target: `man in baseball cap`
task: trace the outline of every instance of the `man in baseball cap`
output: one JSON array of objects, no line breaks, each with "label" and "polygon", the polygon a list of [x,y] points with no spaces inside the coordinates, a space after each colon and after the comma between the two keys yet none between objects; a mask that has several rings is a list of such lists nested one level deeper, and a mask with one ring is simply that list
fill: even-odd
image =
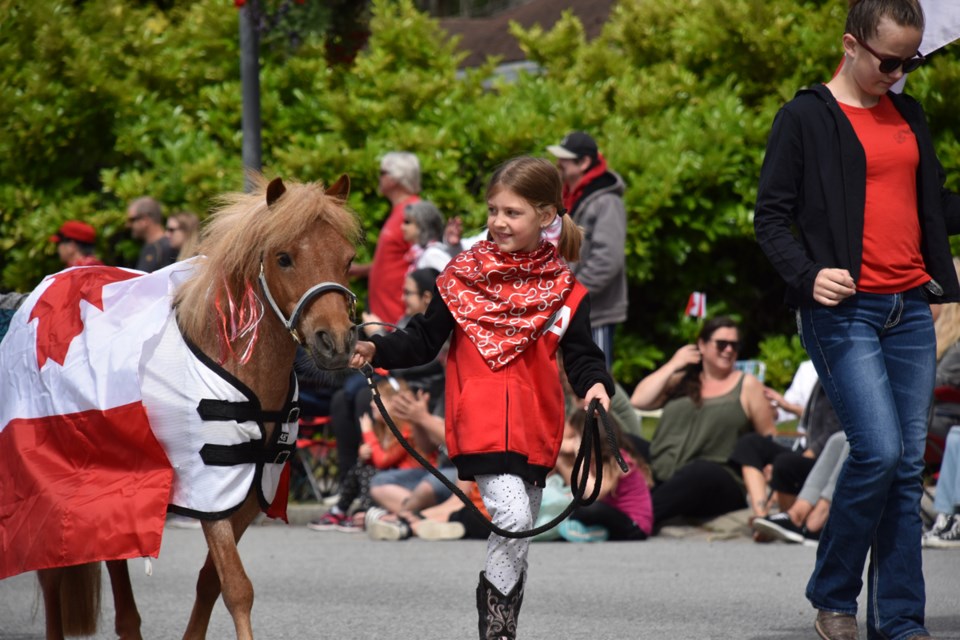
[{"label": "man in baseball cap", "polygon": [[566,135],[558,145],[551,145],[546,148],[550,153],[559,159],[576,160],[589,157],[593,160],[597,159],[599,153],[597,143],[589,134],[577,130]]},{"label": "man in baseball cap", "polygon": [[585,230],[585,237],[580,252],[580,261],[570,265],[574,275],[589,290],[591,311],[590,318],[594,340],[605,354],[608,368],[612,366],[614,326],[627,320],[628,301],[625,258],[626,216],[623,198],[626,184],[618,174],[610,170],[593,137],[582,131],[569,132],[557,145],[551,145],[546,148],[557,160],[557,167],[563,179],[563,204],[572,221]]},{"label": "man in baseball cap", "polygon": [[56,234],[50,236],[50,241],[56,243],[58,255],[63,263],[68,267],[81,266],[99,266],[103,264],[93,254],[96,237],[96,231],[91,225],[75,220],[69,220],[62,224]]}]

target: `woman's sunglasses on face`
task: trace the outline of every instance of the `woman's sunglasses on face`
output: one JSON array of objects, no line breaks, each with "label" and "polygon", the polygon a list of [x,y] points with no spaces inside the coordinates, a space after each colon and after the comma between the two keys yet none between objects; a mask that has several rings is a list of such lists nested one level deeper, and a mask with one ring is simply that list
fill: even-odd
[{"label": "woman's sunglasses on face", "polygon": [[713,341],[717,348],[718,352],[722,353],[731,347],[734,352],[739,352],[740,342],[738,341],[734,341],[715,339]]},{"label": "woman's sunglasses on face", "polygon": [[918,52],[916,56],[904,59],[888,56],[882,56],[863,41],[855,36],[857,43],[879,60],[879,72],[886,74],[894,73],[897,69],[902,67],[903,73],[909,73],[915,70],[925,62],[925,57]]}]

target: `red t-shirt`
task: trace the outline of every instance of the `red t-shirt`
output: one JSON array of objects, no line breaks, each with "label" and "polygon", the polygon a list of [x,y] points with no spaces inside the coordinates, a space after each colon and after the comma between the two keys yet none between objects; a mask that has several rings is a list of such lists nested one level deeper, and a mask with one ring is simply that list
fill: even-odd
[{"label": "red t-shirt", "polygon": [[378,238],[368,278],[368,291],[369,311],[376,315],[384,322],[395,323],[403,316],[405,310],[402,292],[404,282],[410,263],[406,256],[411,244],[403,240],[402,227],[405,207],[420,200],[415,194],[393,206]]},{"label": "red t-shirt", "polygon": [[840,103],[864,149],[867,169],[864,217],[863,249],[860,279],[857,285],[859,291],[888,294],[900,292],[919,286],[931,278],[926,272],[920,248],[921,235],[918,215],[916,175],[919,163],[919,151],[914,134],[888,97],[884,95],[875,107],[866,109]]}]

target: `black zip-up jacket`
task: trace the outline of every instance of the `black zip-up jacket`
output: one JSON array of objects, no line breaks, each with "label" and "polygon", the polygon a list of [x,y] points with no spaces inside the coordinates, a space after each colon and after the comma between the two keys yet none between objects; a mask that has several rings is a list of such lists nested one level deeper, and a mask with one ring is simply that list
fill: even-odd
[{"label": "black zip-up jacket", "polygon": [[[866,175],[866,156],[853,128],[830,91],[822,84],[798,92],[792,101],[782,107],[775,118],[761,170],[754,224],[757,241],[787,285],[786,302],[793,307],[817,305],[813,298],[814,279],[822,268],[847,268],[855,282],[859,281],[862,260]],[[960,291],[947,237],[960,232],[960,196],[944,189],[944,172],[936,155],[921,105],[911,97],[891,92],[887,94],[916,136],[920,160],[917,172],[918,211],[921,234],[921,251],[926,271],[937,284],[927,288],[928,300],[939,303],[960,301]]]}]

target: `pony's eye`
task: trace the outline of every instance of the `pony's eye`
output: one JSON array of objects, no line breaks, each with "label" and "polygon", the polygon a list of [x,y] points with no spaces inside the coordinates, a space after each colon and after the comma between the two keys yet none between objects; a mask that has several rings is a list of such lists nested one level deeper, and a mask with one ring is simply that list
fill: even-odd
[{"label": "pony's eye", "polygon": [[289,254],[285,253],[279,253],[277,256],[277,264],[282,268],[288,268],[293,265],[293,261]]}]

